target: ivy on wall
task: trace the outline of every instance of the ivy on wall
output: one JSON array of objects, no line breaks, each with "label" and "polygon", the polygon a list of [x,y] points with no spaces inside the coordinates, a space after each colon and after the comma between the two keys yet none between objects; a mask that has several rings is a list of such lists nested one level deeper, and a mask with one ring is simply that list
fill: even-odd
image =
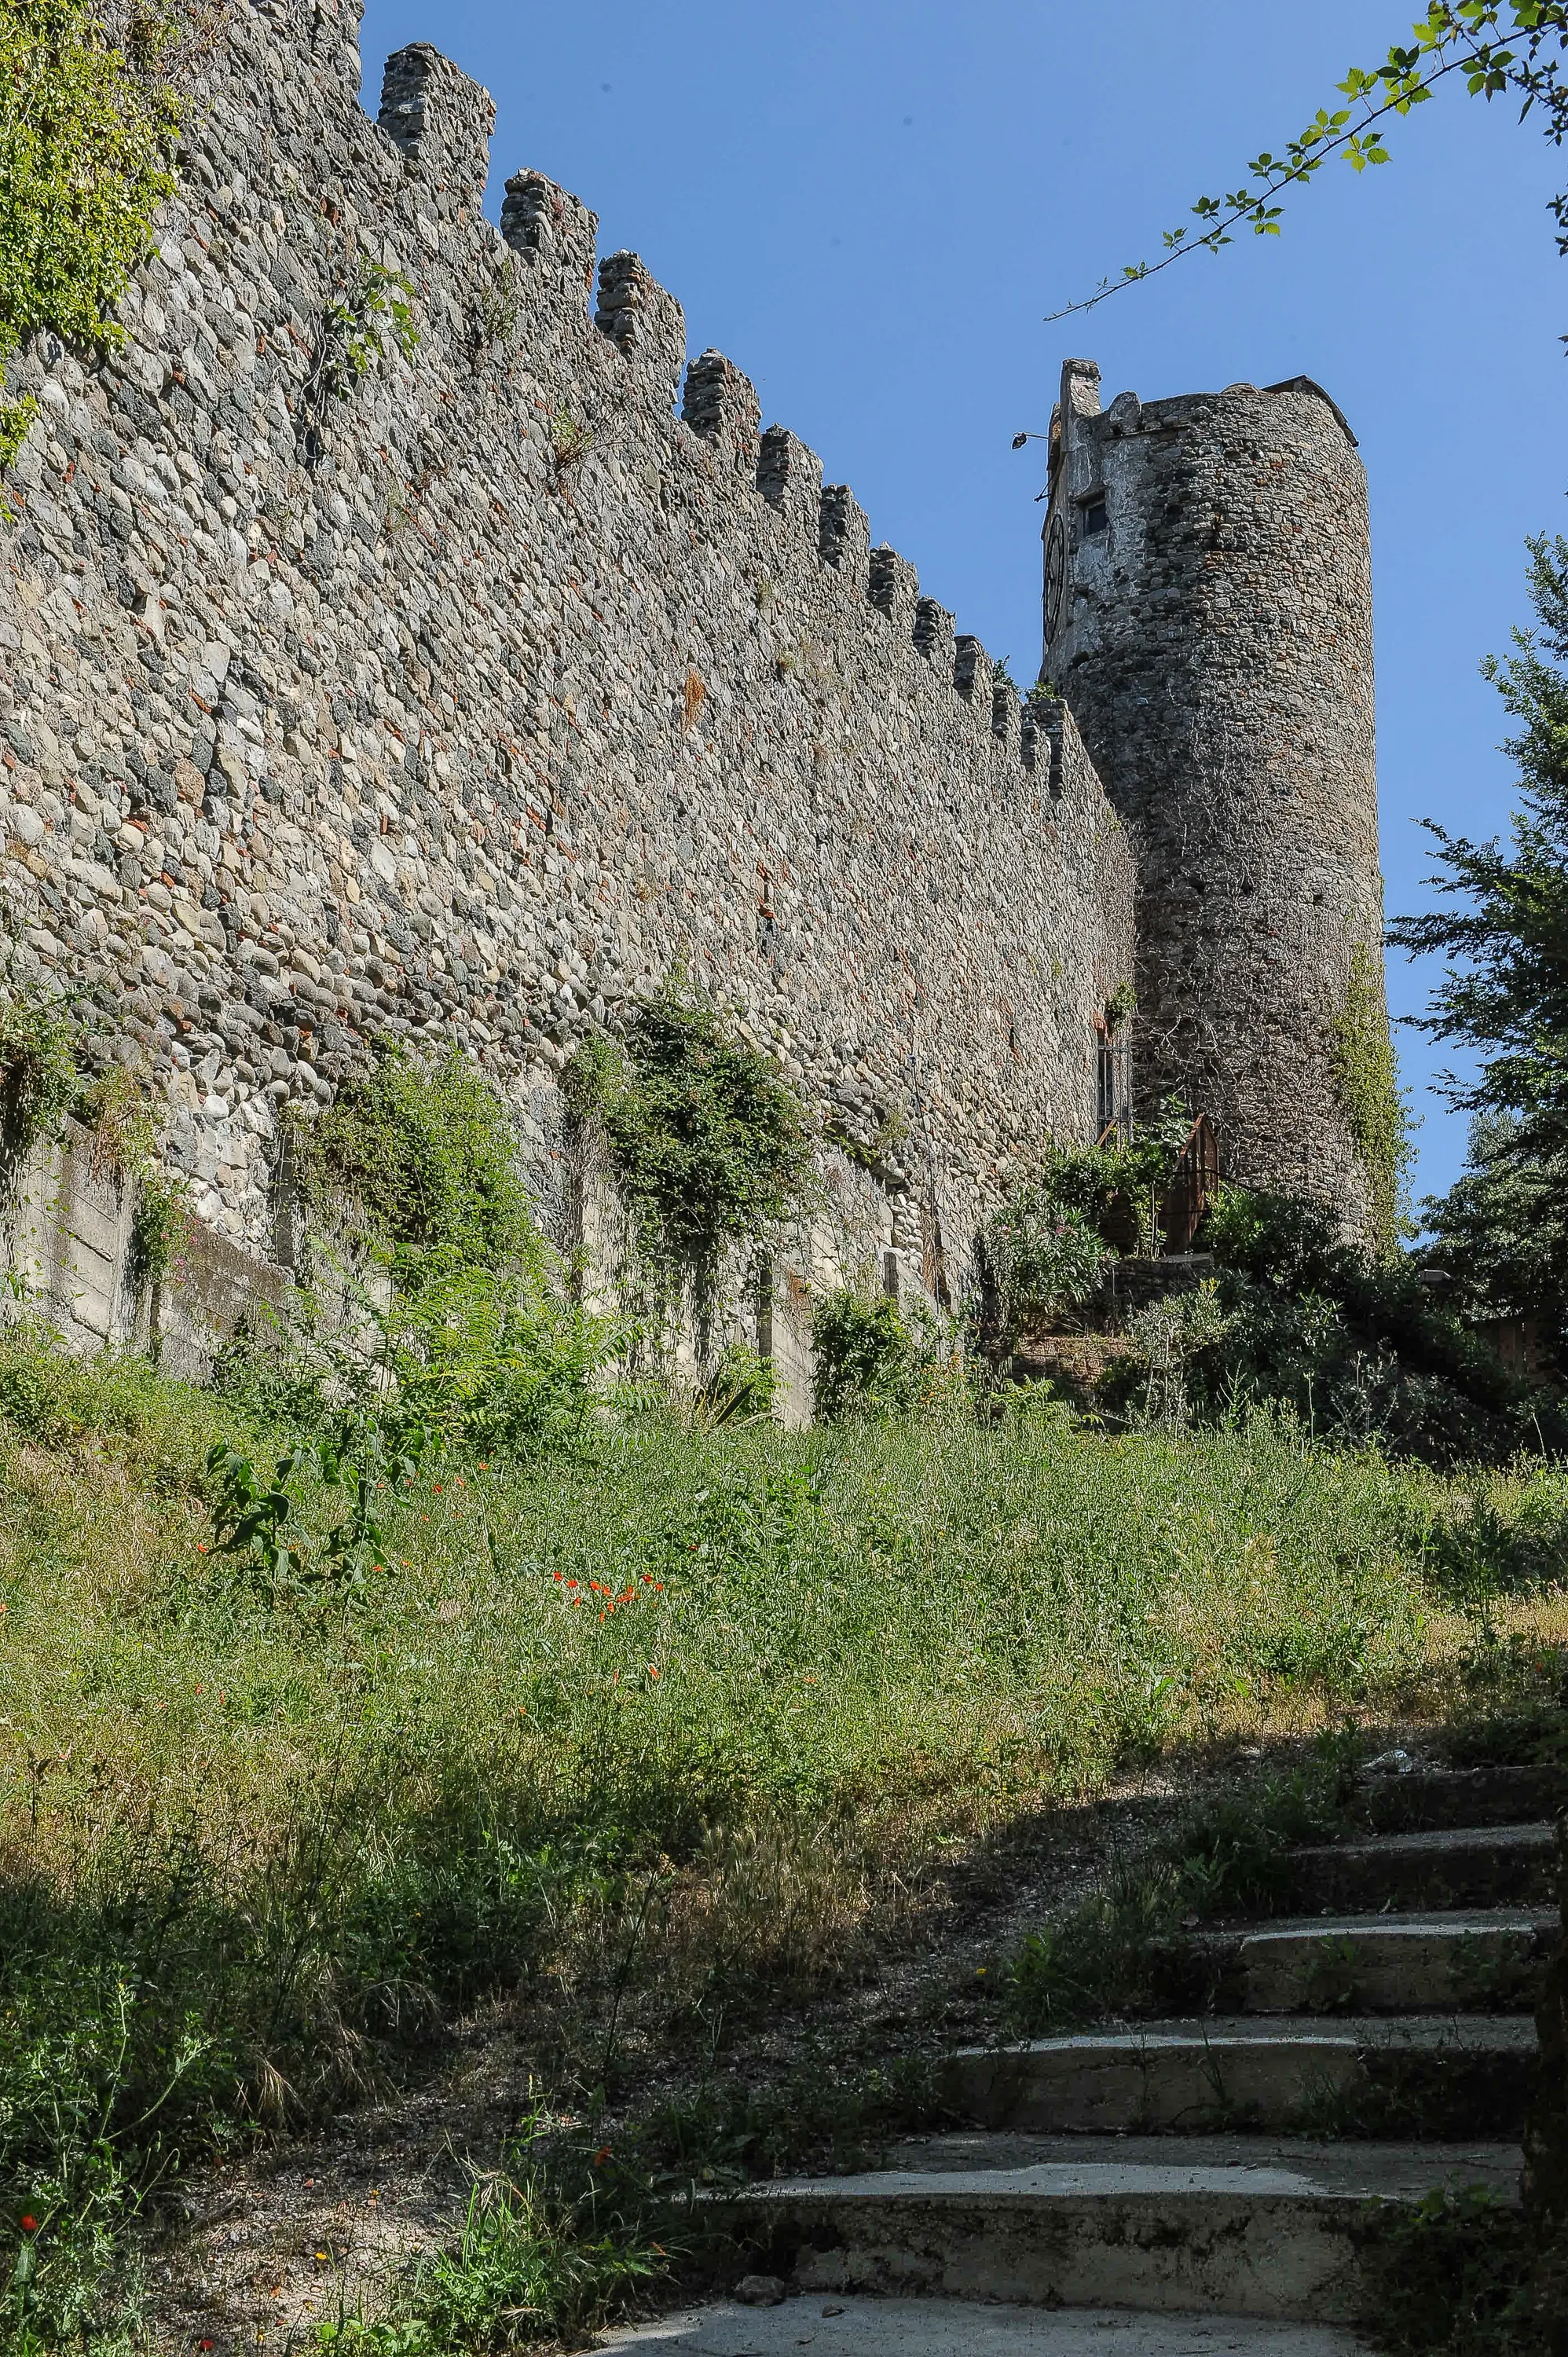
[{"label": "ivy on wall", "polygon": [[[148,248],[154,212],[174,187],[169,167],[179,122],[178,102],[160,70],[180,38],[173,14],[152,6],[128,12],[118,45],[101,14],[84,0],[0,0],[0,359],[10,356],[34,333],[51,331],[70,346],[115,350],[124,337],[112,312]],[[37,411],[32,399],[0,402],[0,466],[14,460]]]},{"label": "ivy on wall", "polygon": [[1398,1244],[1402,1221],[1405,1174],[1412,1154],[1409,1114],[1398,1086],[1397,1066],[1380,964],[1368,945],[1360,942],[1353,949],[1345,996],[1332,1024],[1331,1056],[1337,1092],[1368,1180],[1371,1201],[1372,1240],[1380,1253],[1392,1253]]},{"label": "ivy on wall", "polygon": [[726,1246],[757,1236],[796,1208],[812,1168],[811,1135],[800,1099],[769,1058],[730,1036],[709,1000],[677,980],[636,1009],[622,1043],[596,1034],[581,1047],[563,1078],[575,1114],[602,1136],[616,1187],[634,1222],[638,1246],[666,1308],[688,1283],[701,1316],[715,1298],[719,1258]]},{"label": "ivy on wall", "polygon": [[0,999],[0,1162],[9,1168],[23,1159],[37,1139],[56,1132],[75,1101],[81,1084],[76,1052],[77,1029],[62,1003],[8,996]]},{"label": "ivy on wall", "polygon": [[340,1089],[333,1103],[315,1122],[295,1124],[290,1139],[295,1181],[306,1206],[347,1241],[366,1241],[391,1253],[394,1275],[410,1294],[456,1268],[480,1269],[499,1275],[517,1269],[538,1273],[542,1251],[529,1196],[520,1175],[516,1137],[505,1108],[481,1075],[455,1048],[432,1065],[393,1044],[381,1044],[368,1072]]}]

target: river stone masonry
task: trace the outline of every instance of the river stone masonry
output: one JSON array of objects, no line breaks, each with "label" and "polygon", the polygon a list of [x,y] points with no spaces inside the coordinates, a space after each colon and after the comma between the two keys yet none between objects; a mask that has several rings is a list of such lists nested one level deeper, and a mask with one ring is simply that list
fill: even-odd
[{"label": "river stone masonry", "polygon": [[[705,984],[800,1087],[823,1127],[824,1206],[783,1256],[757,1329],[802,1326],[811,1288],[862,1271],[955,1298],[973,1272],[978,1225],[1040,1140],[1094,1135],[1101,1012],[1133,972],[1133,861],[1069,711],[1027,712],[898,553],[873,546],[865,514],[718,352],[687,361],[682,308],[629,253],[596,262],[595,215],[532,170],[508,179],[499,230],[481,215],[494,110],[486,92],[424,43],[389,61],[379,123],[363,113],[354,0],[234,0],[225,51],[191,116],[176,192],[122,308],[126,345],[91,368],[46,339],[5,371],[41,408],[11,480],[0,630],[0,892],[16,987],[70,993],[96,1029],[94,1053],[141,1071],[167,1103],[159,1148],[211,1233],[272,1285],[294,1228],[278,1167],[284,1107],[328,1102],[378,1035],[476,1057],[510,1103],[548,1222],[569,1241],[573,1216],[557,1080],[577,1040],[678,968]],[[418,345],[401,349],[387,274],[406,284]],[[356,382],[349,352],[369,335],[377,353]]]},{"label": "river stone masonry", "polygon": [[1046,546],[1044,673],[1064,694],[1134,846],[1138,867],[1138,1056],[1144,1098],[1174,1091],[1211,1115],[1230,1175],[1326,1200],[1354,1230],[1369,1223],[1372,1199],[1336,1074],[1337,1035],[1359,971],[1381,991],[1383,914],[1376,804],[1369,525],[1365,473],[1345,416],[1310,379],[1145,403],[1125,391],[1102,410],[1097,366],[1069,360],[1053,424]]}]

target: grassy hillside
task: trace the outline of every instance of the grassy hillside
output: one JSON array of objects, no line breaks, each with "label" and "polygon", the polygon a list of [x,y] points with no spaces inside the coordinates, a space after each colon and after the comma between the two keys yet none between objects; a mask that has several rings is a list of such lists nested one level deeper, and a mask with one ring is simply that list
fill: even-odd
[{"label": "grassy hillside", "polygon": [[[992,1828],[1165,1752],[1439,1706],[1460,1692],[1549,1675],[1567,1630],[1568,1477],[1539,1467],[1461,1480],[1317,1447],[1267,1417],[1233,1431],[1101,1437],[1044,1410],[987,1424],[959,1412],[793,1435],[762,1424],[704,1431],[669,1409],[621,1413],[525,1461],[446,1455],[382,1499],[383,1562],[359,1583],[274,1582],[214,1545],[209,1453],[222,1440],[266,1463],[288,1437],[277,1415],[167,1382],[133,1360],[71,1363],[42,1331],[0,1339],[0,2238],[14,2274],[0,2343],[38,2350],[114,2322],[125,2222],[179,2166],[423,2068],[456,2011],[507,1990],[558,2020],[584,1987],[637,1986],[678,2049],[694,2015],[822,1986],[908,1932],[932,1874]],[[341,1498],[305,1485],[304,1526],[325,1531]],[[615,2094],[614,2028],[589,2074]]]}]

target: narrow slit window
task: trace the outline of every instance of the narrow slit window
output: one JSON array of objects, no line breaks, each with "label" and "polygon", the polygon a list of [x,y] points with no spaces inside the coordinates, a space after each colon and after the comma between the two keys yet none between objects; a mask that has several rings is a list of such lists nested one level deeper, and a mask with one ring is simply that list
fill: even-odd
[{"label": "narrow slit window", "polygon": [[1097,1045],[1097,1133],[1102,1135],[1106,1129],[1117,1123],[1119,1111],[1119,1094],[1116,1049],[1110,1039],[1101,1039]]}]

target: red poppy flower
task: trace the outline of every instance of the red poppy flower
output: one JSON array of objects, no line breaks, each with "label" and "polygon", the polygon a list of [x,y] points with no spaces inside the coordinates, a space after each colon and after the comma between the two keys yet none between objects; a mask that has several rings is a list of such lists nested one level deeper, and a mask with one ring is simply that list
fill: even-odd
[{"label": "red poppy flower", "polygon": [[30,2233],[37,2231],[37,2219],[30,2214],[25,2214],[20,2221],[22,2232]]}]

